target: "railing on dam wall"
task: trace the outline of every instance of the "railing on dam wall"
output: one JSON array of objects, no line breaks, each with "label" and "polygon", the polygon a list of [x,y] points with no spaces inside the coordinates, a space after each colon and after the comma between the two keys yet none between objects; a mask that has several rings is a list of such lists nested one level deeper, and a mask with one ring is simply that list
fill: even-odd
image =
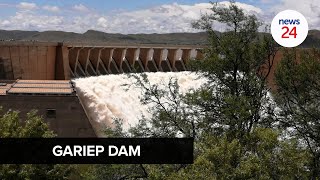
[{"label": "railing on dam wall", "polygon": [[173,72],[186,70],[186,64],[189,59],[202,59],[201,47],[193,46],[186,46],[144,45],[137,45],[135,46],[68,46],[68,58],[70,70],[70,78],[110,74],[133,72],[155,72],[159,71],[166,72],[173,71]]}]

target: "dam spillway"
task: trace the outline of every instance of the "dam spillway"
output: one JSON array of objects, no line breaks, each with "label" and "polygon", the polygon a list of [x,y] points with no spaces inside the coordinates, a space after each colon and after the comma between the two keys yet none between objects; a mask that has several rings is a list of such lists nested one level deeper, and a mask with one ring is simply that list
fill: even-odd
[{"label": "dam spillway", "polygon": [[[114,128],[114,119],[121,119],[123,130],[127,131],[130,127],[134,127],[142,117],[149,119],[152,117],[152,108],[155,104],[144,104],[139,100],[144,96],[145,90],[137,85],[136,79],[125,74],[118,75],[107,75],[74,79],[73,81],[79,98],[90,122],[98,137],[106,136],[103,131],[107,127]],[[207,82],[207,78],[201,77],[195,73],[185,71],[183,72],[152,72],[146,73],[150,86],[157,85],[159,89],[169,92],[168,82],[176,80],[179,87],[177,93],[182,94],[198,89]],[[163,97],[159,100],[164,104],[174,103],[166,97]]]},{"label": "dam spillway", "polygon": [[177,45],[131,45],[93,44],[95,45],[81,44],[51,43],[42,42],[0,42],[0,79],[12,80],[19,79],[46,80],[69,80],[73,78],[110,74],[115,74],[131,72],[155,72],[159,71],[164,72],[170,72],[185,71],[187,61],[191,59],[201,59],[203,55],[200,50],[204,47],[199,46]]}]

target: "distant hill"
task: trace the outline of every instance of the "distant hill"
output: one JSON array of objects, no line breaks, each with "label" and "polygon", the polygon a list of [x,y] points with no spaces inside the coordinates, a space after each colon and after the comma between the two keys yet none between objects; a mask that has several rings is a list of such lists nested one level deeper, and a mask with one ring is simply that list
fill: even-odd
[{"label": "distant hill", "polygon": [[[203,45],[207,44],[207,33],[203,32],[195,33],[179,33],[157,34],[115,34],[100,32],[101,31],[89,30],[82,34],[70,32],[56,31],[46,31],[42,32],[34,31],[24,31],[14,30],[12,31],[0,30],[0,40],[5,41],[28,41],[51,42],[58,42],[81,43],[114,43],[137,44],[168,44],[177,45],[181,44],[186,45]],[[311,47],[320,47],[320,30],[310,30],[307,39],[299,46],[304,48]]]},{"label": "distant hill", "polygon": [[308,47],[315,47],[320,48],[320,31],[318,30],[310,30],[308,33],[308,35],[306,39],[300,46],[303,47],[307,48]]},{"label": "distant hill", "polygon": [[12,39],[17,40],[23,39],[25,38],[36,34],[40,32],[36,31],[27,31],[11,30],[13,31],[0,30],[0,40],[8,40]]},{"label": "distant hill", "polygon": [[115,43],[138,44],[182,44],[186,45],[191,44],[198,44],[202,45],[207,43],[207,35],[205,32],[195,33],[180,33],[158,34],[130,34],[126,35],[122,34],[116,34],[106,33],[98,31],[90,30],[82,34],[70,32],[56,31],[46,31],[42,32],[34,31],[12,31],[0,30],[0,41],[28,41],[51,42],[60,42],[83,43]]}]

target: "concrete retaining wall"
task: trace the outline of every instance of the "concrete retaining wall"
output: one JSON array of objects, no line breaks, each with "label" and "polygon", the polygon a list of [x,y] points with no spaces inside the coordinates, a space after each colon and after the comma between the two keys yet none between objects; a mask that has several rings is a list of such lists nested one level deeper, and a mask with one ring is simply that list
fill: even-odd
[{"label": "concrete retaining wall", "polygon": [[[26,115],[29,111],[33,109],[38,110],[38,115],[41,115],[44,119],[49,125],[50,129],[54,131],[60,137],[96,137],[95,133],[81,105],[77,96],[55,96],[27,95],[6,95],[4,96],[0,96],[0,105],[3,109],[2,113],[10,109],[19,111],[21,119],[24,120],[26,119]],[[50,111],[55,112],[55,116],[50,116]]]}]

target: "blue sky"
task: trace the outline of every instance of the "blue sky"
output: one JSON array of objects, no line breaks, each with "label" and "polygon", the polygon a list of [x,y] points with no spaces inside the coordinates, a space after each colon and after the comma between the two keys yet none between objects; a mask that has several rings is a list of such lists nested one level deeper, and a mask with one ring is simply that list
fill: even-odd
[{"label": "blue sky", "polygon": [[[200,13],[210,13],[209,9],[211,6],[207,0],[113,0],[31,0],[0,0],[0,29],[36,30],[40,31],[53,30],[59,30],[77,32],[82,33],[90,29],[113,33],[158,33],[181,32],[194,32],[195,30],[190,27],[190,23],[200,17]],[[293,9],[298,11],[305,15],[312,28],[320,29],[320,0],[311,0],[297,1],[293,3],[293,0],[240,0],[236,3],[247,12],[255,14],[262,20],[267,23],[271,21],[273,16],[281,10],[289,9]],[[215,25],[217,30],[221,30],[222,26],[219,24]],[[219,0],[220,4],[227,5],[228,2]]]},{"label": "blue sky", "polygon": [[[26,0],[22,2],[36,3],[36,4],[41,6],[48,5],[65,6],[69,6],[71,7],[76,4],[82,4],[88,7],[94,8],[101,11],[110,10],[120,9],[133,10],[166,4],[176,3],[181,4],[186,4],[190,5],[198,3],[206,3],[210,1],[206,0],[151,0],[97,0],[35,0],[29,1],[31,0]],[[241,0],[236,2],[241,2],[258,6],[263,7],[267,3],[261,3],[264,1],[254,0]],[[17,0],[1,0],[0,3],[7,4],[18,4],[23,1]]]}]

